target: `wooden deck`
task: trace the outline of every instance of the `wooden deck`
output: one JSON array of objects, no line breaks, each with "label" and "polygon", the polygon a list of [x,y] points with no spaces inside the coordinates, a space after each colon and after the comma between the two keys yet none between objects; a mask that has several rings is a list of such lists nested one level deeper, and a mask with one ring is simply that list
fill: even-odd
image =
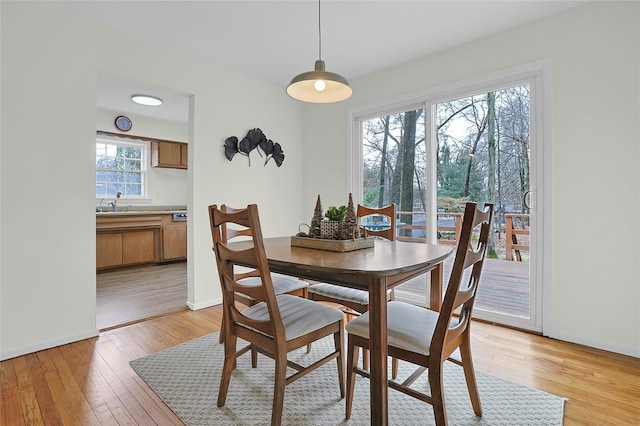
[{"label": "wooden deck", "polygon": [[[499,259],[485,259],[484,266],[476,298],[475,309],[478,309],[525,318],[529,318],[529,262],[508,261]],[[406,298],[415,303],[426,304],[427,298],[427,290],[426,277],[419,277],[397,287],[396,292],[397,298]],[[444,286],[448,282],[453,262],[453,257],[449,257],[444,265]]]}]

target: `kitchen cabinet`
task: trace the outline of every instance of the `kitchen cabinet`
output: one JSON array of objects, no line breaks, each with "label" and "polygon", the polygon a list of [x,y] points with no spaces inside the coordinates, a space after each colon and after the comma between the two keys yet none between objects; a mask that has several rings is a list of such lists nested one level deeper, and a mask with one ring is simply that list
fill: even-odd
[{"label": "kitchen cabinet", "polygon": [[100,270],[140,264],[159,263],[187,259],[187,221],[173,221],[173,214],[161,213],[149,214],[123,213],[96,215],[96,268]]},{"label": "kitchen cabinet", "polygon": [[187,169],[188,167],[188,144],[179,142],[161,141],[154,141],[151,145],[151,163],[152,167],[168,168]]},{"label": "kitchen cabinet", "polygon": [[188,144],[181,143],[180,147],[181,151],[181,166],[185,169],[189,168],[188,167]]},{"label": "kitchen cabinet", "polygon": [[96,235],[96,265],[97,269],[105,268],[122,265],[122,233],[105,233]]},{"label": "kitchen cabinet", "polygon": [[156,248],[156,242],[158,231],[154,230],[148,230],[144,231],[140,231],[122,232],[122,264],[125,265],[152,262],[159,259]]},{"label": "kitchen cabinet", "polygon": [[187,221],[173,221],[172,215],[167,215],[163,217],[162,235],[163,233],[163,260],[171,260],[186,259],[187,255]]},{"label": "kitchen cabinet", "polygon": [[158,230],[148,230],[136,231],[128,230],[124,232],[113,231],[106,233],[101,233],[96,235],[96,268],[98,269],[146,263],[153,262],[159,259],[156,248],[158,237]]}]

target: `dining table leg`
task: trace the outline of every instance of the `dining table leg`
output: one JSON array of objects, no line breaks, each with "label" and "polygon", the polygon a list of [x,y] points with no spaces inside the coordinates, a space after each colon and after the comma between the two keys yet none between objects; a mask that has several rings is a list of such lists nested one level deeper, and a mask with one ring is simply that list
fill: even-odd
[{"label": "dining table leg", "polygon": [[443,290],[442,288],[443,278],[443,262],[439,262],[430,272],[430,300],[429,309],[439,312],[441,307]]},{"label": "dining table leg", "polygon": [[369,326],[370,362],[370,401],[371,425],[379,425],[384,426],[388,425],[388,392],[387,383],[388,379],[387,364],[387,298],[386,279],[382,278],[372,278],[369,284]]}]

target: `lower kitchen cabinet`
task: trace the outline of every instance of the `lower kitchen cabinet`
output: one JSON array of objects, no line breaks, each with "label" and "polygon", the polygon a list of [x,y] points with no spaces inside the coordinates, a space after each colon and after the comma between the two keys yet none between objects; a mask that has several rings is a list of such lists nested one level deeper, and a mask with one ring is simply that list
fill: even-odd
[{"label": "lower kitchen cabinet", "polygon": [[123,265],[151,262],[159,260],[156,248],[156,234],[159,232],[152,230],[140,231],[126,232],[122,234],[122,261]]},{"label": "lower kitchen cabinet", "polygon": [[168,222],[168,220],[172,218],[169,217],[166,224],[163,216],[163,260],[169,260],[186,259],[187,255],[187,231],[186,222]]},{"label": "lower kitchen cabinet", "polygon": [[98,269],[112,267],[129,265],[152,262],[160,260],[157,248],[158,243],[157,230],[146,230],[142,231],[132,231],[96,234],[96,266]]},{"label": "lower kitchen cabinet", "polygon": [[96,265],[97,269],[105,268],[122,265],[122,233],[105,233],[105,234],[96,234]]},{"label": "lower kitchen cabinet", "polygon": [[166,262],[187,259],[187,221],[174,221],[172,214],[138,215],[125,215],[102,216],[97,218],[96,251],[96,268],[100,270],[142,264]]}]

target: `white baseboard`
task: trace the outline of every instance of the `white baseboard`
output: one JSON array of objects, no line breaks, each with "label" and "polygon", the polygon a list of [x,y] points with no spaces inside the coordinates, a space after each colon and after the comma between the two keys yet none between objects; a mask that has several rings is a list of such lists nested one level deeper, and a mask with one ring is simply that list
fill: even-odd
[{"label": "white baseboard", "polygon": [[612,344],[609,342],[605,342],[588,339],[569,334],[553,332],[548,334],[548,337],[555,339],[577,344],[620,354],[640,358],[640,347],[636,347],[625,345]]},{"label": "white baseboard", "polygon": [[223,302],[221,298],[216,298],[218,299],[213,299],[208,301],[202,302],[195,304],[191,301],[187,301],[187,306],[192,310],[198,310],[210,307],[217,305],[219,305]]},{"label": "white baseboard", "polygon": [[0,352],[0,361],[2,361],[20,356],[39,351],[75,342],[94,337],[99,336],[99,331],[97,328],[85,332],[52,340],[51,341],[43,342],[28,346],[7,351]]}]

